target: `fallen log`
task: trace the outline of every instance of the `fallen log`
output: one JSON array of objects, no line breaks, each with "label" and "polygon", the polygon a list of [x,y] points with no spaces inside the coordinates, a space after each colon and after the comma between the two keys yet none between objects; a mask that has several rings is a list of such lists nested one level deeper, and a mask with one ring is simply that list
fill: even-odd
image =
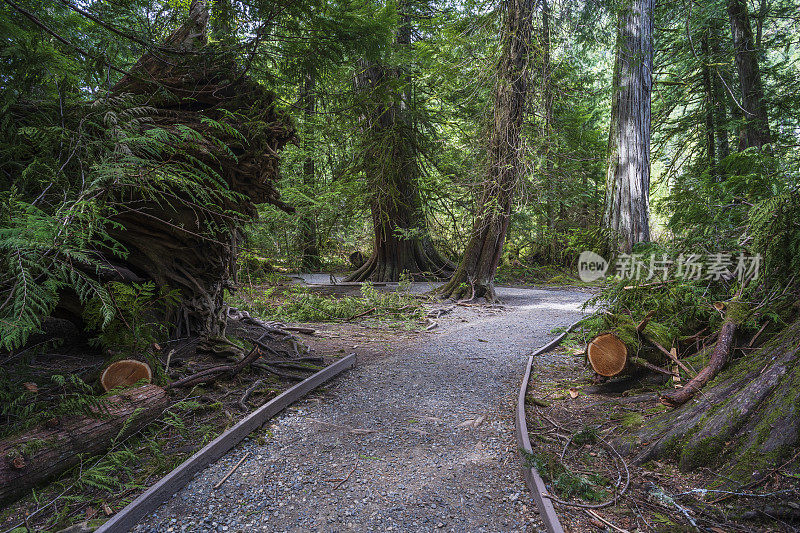
[{"label": "fallen log", "polygon": [[589,341],[586,351],[588,361],[595,373],[602,378],[607,378],[631,372],[635,369],[644,369],[667,375],[675,375],[670,371],[665,369],[660,365],[667,360],[661,352],[657,350],[646,341],[651,338],[664,336],[663,326],[658,326],[652,319],[655,313],[650,311],[639,323],[634,323],[628,318],[615,317],[616,325],[609,331],[600,334]]},{"label": "fallen log", "polygon": [[164,389],[154,385],[145,385],[137,388],[125,390],[107,399],[101,406],[94,408],[91,416],[81,416],[68,420],[58,420],[46,427],[37,427],[22,434],[9,437],[0,441],[0,502],[6,502],[21,496],[34,487],[57,476],[80,462],[82,456],[97,454],[108,448],[117,437],[125,437],[135,432],[160,415],[168,405],[168,398]]},{"label": "fallen log", "polygon": [[601,376],[610,377],[620,374],[627,367],[628,353],[628,349],[626,345],[618,336],[613,333],[605,333],[597,336],[588,343],[587,350],[587,356],[590,364],[595,372]]}]

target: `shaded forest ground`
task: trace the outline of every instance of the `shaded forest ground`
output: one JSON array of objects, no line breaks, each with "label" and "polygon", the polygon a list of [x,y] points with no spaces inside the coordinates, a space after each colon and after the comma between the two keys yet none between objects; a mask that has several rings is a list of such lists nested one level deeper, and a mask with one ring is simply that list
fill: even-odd
[{"label": "shaded forest ground", "polygon": [[[673,531],[796,531],[800,510],[797,503],[800,492],[800,462],[798,454],[754,485],[732,481],[724,471],[701,466],[689,472],[681,471],[672,460],[653,460],[637,466],[627,454],[622,462],[614,450],[621,449],[619,442],[640,429],[652,417],[670,411],[659,400],[659,394],[672,385],[665,376],[642,375],[624,378],[600,386],[593,384],[593,373],[584,363],[585,340],[578,334],[572,334],[569,342],[553,353],[540,356],[535,362],[526,408],[534,454],[528,461],[536,466],[555,496],[579,506],[555,505],[562,523],[568,531],[616,530]],[[615,504],[596,509],[589,508],[612,500],[627,483],[627,489]]]},{"label": "shaded forest ground", "polygon": [[[289,285],[286,279],[286,285],[253,285],[248,290],[260,293],[274,293],[276,305],[308,297],[303,304],[288,311],[290,318],[297,318],[310,310],[324,313],[326,309],[338,309],[347,318],[340,320],[327,316],[324,321],[291,320],[292,326],[313,330],[313,335],[296,331],[294,340],[303,356],[315,360],[280,364],[266,356],[238,374],[203,385],[171,391],[168,408],[154,422],[132,435],[116,441],[108,452],[100,456],[85,456],[78,467],[0,511],[0,532],[26,521],[34,531],[57,531],[70,524],[87,520],[99,523],[137,497],[141,492],[247,414],[309,375],[349,353],[357,352],[360,357],[379,356],[399,344],[422,333],[426,325],[422,301],[402,297],[399,315],[376,290],[371,299],[363,297],[356,286],[345,291],[304,288]],[[110,356],[88,343],[85,334],[80,333],[60,346],[30,358],[25,355],[6,361],[16,389],[29,384],[50,382],[52,374],[79,377],[81,383],[94,384]],[[227,359],[196,353],[197,338],[166,343],[154,349],[151,360],[157,383],[166,373],[173,381],[207,368],[226,363]],[[86,402],[98,393],[94,390],[72,390],[67,382],[65,387],[51,391],[43,386],[35,394],[54,394],[54,403],[49,408],[55,410],[61,396]],[[247,339],[260,328],[229,319],[228,334],[235,339]],[[355,316],[376,306],[378,316]],[[14,427],[7,424],[3,426],[3,435],[14,432]],[[283,299],[284,292],[290,293],[296,298]],[[288,339],[283,348],[291,350]],[[275,318],[264,313],[263,318]]]}]

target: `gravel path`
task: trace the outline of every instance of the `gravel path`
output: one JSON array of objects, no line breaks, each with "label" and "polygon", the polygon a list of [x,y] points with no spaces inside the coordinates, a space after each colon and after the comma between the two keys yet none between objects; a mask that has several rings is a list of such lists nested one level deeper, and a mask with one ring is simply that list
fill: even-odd
[{"label": "gravel path", "polygon": [[[513,406],[526,354],[551,338],[550,330],[574,322],[587,293],[526,289],[498,289],[498,294],[507,308],[501,313],[461,306],[438,320],[441,327],[421,340],[395,347],[389,355],[364,361],[329,384],[324,392],[293,406],[195,478],[173,498],[133,529],[137,532],[219,531],[236,532],[263,531],[537,531],[539,525],[519,471],[513,424]],[[251,454],[221,488],[214,491],[213,485],[247,453]]]}]

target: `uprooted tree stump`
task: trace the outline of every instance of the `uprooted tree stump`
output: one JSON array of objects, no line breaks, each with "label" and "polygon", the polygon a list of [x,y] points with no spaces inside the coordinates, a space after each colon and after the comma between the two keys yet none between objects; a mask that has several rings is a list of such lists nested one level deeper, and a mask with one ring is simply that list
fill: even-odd
[{"label": "uprooted tree stump", "polygon": [[739,359],[710,382],[694,400],[649,420],[637,434],[620,443],[640,463],[659,458],[674,458],[683,471],[700,466],[725,466],[726,477],[738,481],[752,481],[770,474],[786,460],[800,442],[800,320],[785,329],[753,353]]},{"label": "uprooted tree stump", "polygon": [[[276,185],[280,177],[280,150],[296,137],[291,118],[277,107],[274,93],[250,77],[240,49],[206,41],[209,2],[194,0],[188,20],[159,46],[151,47],[128,72],[101,99],[58,112],[71,121],[91,117],[85,136],[100,145],[116,143],[110,150],[130,157],[131,164],[121,163],[114,170],[124,173],[117,179],[101,182],[95,195],[102,198],[107,233],[114,245],[94,246],[85,252],[92,262],[71,261],[75,269],[98,281],[124,284],[153,282],[158,290],[167,290],[177,295],[178,304],[167,309],[152,309],[152,321],[171,324],[173,337],[200,336],[199,350],[237,352],[225,338],[226,316],[224,292],[236,286],[236,258],[243,236],[243,226],[257,216],[257,204],[271,204],[290,213],[293,209],[281,201]],[[65,287],[54,315],[80,322],[85,311],[85,299]],[[82,188],[85,178],[84,167],[72,164],[64,168],[66,178]],[[23,122],[39,102],[21,102],[14,109]]]},{"label": "uprooted tree stump", "polygon": [[156,385],[146,385],[141,387],[125,390],[109,398],[99,406],[93,407],[91,416],[79,416],[70,420],[52,420],[43,427],[37,427],[22,434],[9,437],[0,441],[0,502],[9,501],[22,495],[32,488],[57,476],[80,462],[83,455],[97,454],[107,449],[116,438],[123,438],[137,431],[163,413],[169,403],[166,392]]},{"label": "uprooted tree stump", "polygon": [[[290,118],[276,108],[274,94],[247,76],[245,67],[237,64],[234,51],[207,42],[208,2],[192,3],[189,20],[169,36],[159,50],[143,55],[131,71],[114,86],[113,93],[146,96],[148,105],[158,110],[151,125],[171,131],[188,127],[214,141],[192,137],[185,148],[193,157],[218,173],[233,194],[216,196],[215,205],[201,206],[179,196],[168,203],[133,197],[125,199],[131,209],[123,210],[115,217],[121,229],[113,235],[128,249],[127,267],[162,286],[180,290],[180,308],[174,317],[179,332],[198,333],[206,340],[199,345],[213,351],[225,348],[226,309],[223,299],[225,289],[231,288],[236,276],[235,261],[241,237],[240,227],[245,219],[257,216],[256,204],[270,203],[289,212],[293,209],[281,202],[275,184],[279,177],[279,151],[295,137]],[[164,61],[164,50],[176,50]]]}]

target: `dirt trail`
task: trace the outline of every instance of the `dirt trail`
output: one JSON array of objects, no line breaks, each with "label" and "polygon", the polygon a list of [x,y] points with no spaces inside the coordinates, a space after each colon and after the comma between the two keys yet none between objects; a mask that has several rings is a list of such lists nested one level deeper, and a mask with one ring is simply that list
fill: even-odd
[{"label": "dirt trail", "polygon": [[[551,339],[551,329],[573,323],[588,295],[580,292],[525,289],[498,289],[506,309],[496,313],[461,307],[440,319],[436,332],[407,344],[395,346],[390,356],[370,358],[328,385],[325,391],[292,407],[208,469],[198,474],[185,488],[135,528],[136,532],[192,531],[536,531],[540,526],[518,470],[518,459],[513,431],[513,403],[527,353]],[[248,452],[249,457],[220,489],[214,491],[213,485]]]}]

